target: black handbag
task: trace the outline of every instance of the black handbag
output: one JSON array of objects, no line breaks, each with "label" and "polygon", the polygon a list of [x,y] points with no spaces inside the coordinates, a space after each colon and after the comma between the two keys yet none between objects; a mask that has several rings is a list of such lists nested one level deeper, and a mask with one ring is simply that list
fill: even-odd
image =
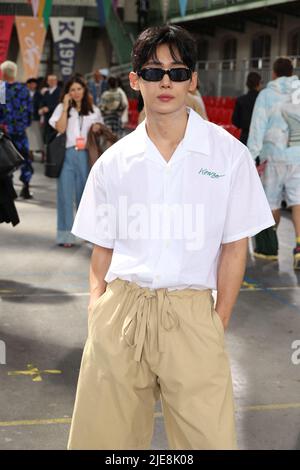
[{"label": "black handbag", "polygon": [[259,255],[274,256],[278,256],[278,240],[277,236],[276,227],[274,226],[266,229],[255,235],[255,253]]},{"label": "black handbag", "polygon": [[52,178],[58,178],[62,169],[64,161],[66,150],[66,135],[65,133],[59,134],[55,136],[53,140],[47,145],[46,159],[45,164],[45,176]]},{"label": "black handbag", "polygon": [[15,170],[25,161],[22,155],[17,149],[10,138],[4,132],[0,130],[0,176],[4,176]]}]

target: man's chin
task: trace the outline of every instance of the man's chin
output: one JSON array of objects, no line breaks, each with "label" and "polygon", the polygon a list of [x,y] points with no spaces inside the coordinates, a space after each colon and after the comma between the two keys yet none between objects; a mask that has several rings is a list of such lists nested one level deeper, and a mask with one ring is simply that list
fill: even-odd
[{"label": "man's chin", "polygon": [[179,112],[186,108],[186,105],[184,104],[181,106],[174,106],[174,103],[173,105],[167,106],[154,107],[150,110],[149,111],[151,114],[162,115],[162,116],[171,115]]}]

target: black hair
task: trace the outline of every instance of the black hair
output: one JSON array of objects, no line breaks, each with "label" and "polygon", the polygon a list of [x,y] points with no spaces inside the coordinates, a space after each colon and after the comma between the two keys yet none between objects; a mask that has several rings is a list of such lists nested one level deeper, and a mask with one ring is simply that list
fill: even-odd
[{"label": "black hair", "polygon": [[278,77],[285,76],[287,77],[292,76],[293,72],[293,66],[291,60],[287,57],[281,57],[277,59],[276,59],[273,65],[273,70],[277,76]]},{"label": "black hair", "polygon": [[108,79],[108,85],[110,89],[116,89],[118,86],[118,81],[116,77],[112,76],[111,75]]},{"label": "black hair", "polygon": [[[64,97],[69,91],[71,87],[74,83],[76,83],[80,85],[84,88],[84,92],[81,104],[81,108],[80,113],[82,115],[87,115],[91,112],[93,112],[93,108],[92,101],[85,79],[78,74],[76,74],[67,81],[64,87],[64,89],[61,96],[61,102],[63,102]],[[75,107],[75,103],[70,106],[71,107]],[[68,111],[68,115],[69,117],[69,113]]]},{"label": "black hair", "polygon": [[247,86],[249,90],[255,90],[259,85],[261,81],[261,75],[256,72],[250,72],[247,77],[246,86]]},{"label": "black hair", "polygon": [[143,110],[144,106],[144,101],[141,93],[139,92],[137,105],[137,109],[139,113]]},{"label": "black hair", "polygon": [[181,27],[176,25],[166,25],[158,27],[157,26],[148,28],[139,35],[133,47],[132,58],[133,69],[135,72],[141,70],[142,66],[150,59],[157,59],[156,54],[157,48],[159,45],[166,44],[169,46],[171,56],[174,60],[178,60],[178,53],[181,60],[188,68],[194,71],[195,69],[197,58],[197,46],[195,40],[188,31]]},{"label": "black hair", "polygon": [[26,85],[27,84],[33,83],[38,84],[38,80],[35,78],[30,78],[26,81]]}]

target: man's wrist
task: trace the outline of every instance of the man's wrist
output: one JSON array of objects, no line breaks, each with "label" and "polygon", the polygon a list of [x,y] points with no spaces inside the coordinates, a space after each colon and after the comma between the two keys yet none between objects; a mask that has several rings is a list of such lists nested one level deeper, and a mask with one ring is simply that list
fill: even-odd
[{"label": "man's wrist", "polygon": [[224,328],[225,329],[226,329],[230,320],[231,314],[231,312],[229,313],[225,311],[220,307],[216,306],[215,309],[215,311],[220,318],[223,324]]},{"label": "man's wrist", "polygon": [[98,287],[92,291],[90,295],[89,306],[88,308],[90,309],[99,298],[102,294],[103,295],[106,290],[106,283],[102,284],[104,285]]}]

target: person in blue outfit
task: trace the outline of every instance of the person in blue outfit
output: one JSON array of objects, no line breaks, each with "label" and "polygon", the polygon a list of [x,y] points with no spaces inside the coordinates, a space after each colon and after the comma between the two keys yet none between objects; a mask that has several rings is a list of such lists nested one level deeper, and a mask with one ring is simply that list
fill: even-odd
[{"label": "person in blue outfit", "polygon": [[100,104],[102,94],[108,89],[108,83],[106,78],[108,74],[108,70],[106,69],[99,69],[101,70],[96,70],[93,75],[93,78],[88,81],[88,85],[89,91],[92,95],[94,104],[97,106]]},{"label": "person in blue outfit", "polygon": [[20,179],[23,183],[23,187],[19,196],[29,200],[32,196],[29,187],[33,172],[33,168],[29,156],[29,143],[26,133],[26,129],[31,125],[32,109],[32,101],[26,85],[16,81],[17,71],[17,66],[14,62],[6,61],[1,64],[1,69],[6,88],[5,93],[5,104],[0,104],[0,124],[5,127],[7,133],[25,160],[21,167],[21,172]]}]

